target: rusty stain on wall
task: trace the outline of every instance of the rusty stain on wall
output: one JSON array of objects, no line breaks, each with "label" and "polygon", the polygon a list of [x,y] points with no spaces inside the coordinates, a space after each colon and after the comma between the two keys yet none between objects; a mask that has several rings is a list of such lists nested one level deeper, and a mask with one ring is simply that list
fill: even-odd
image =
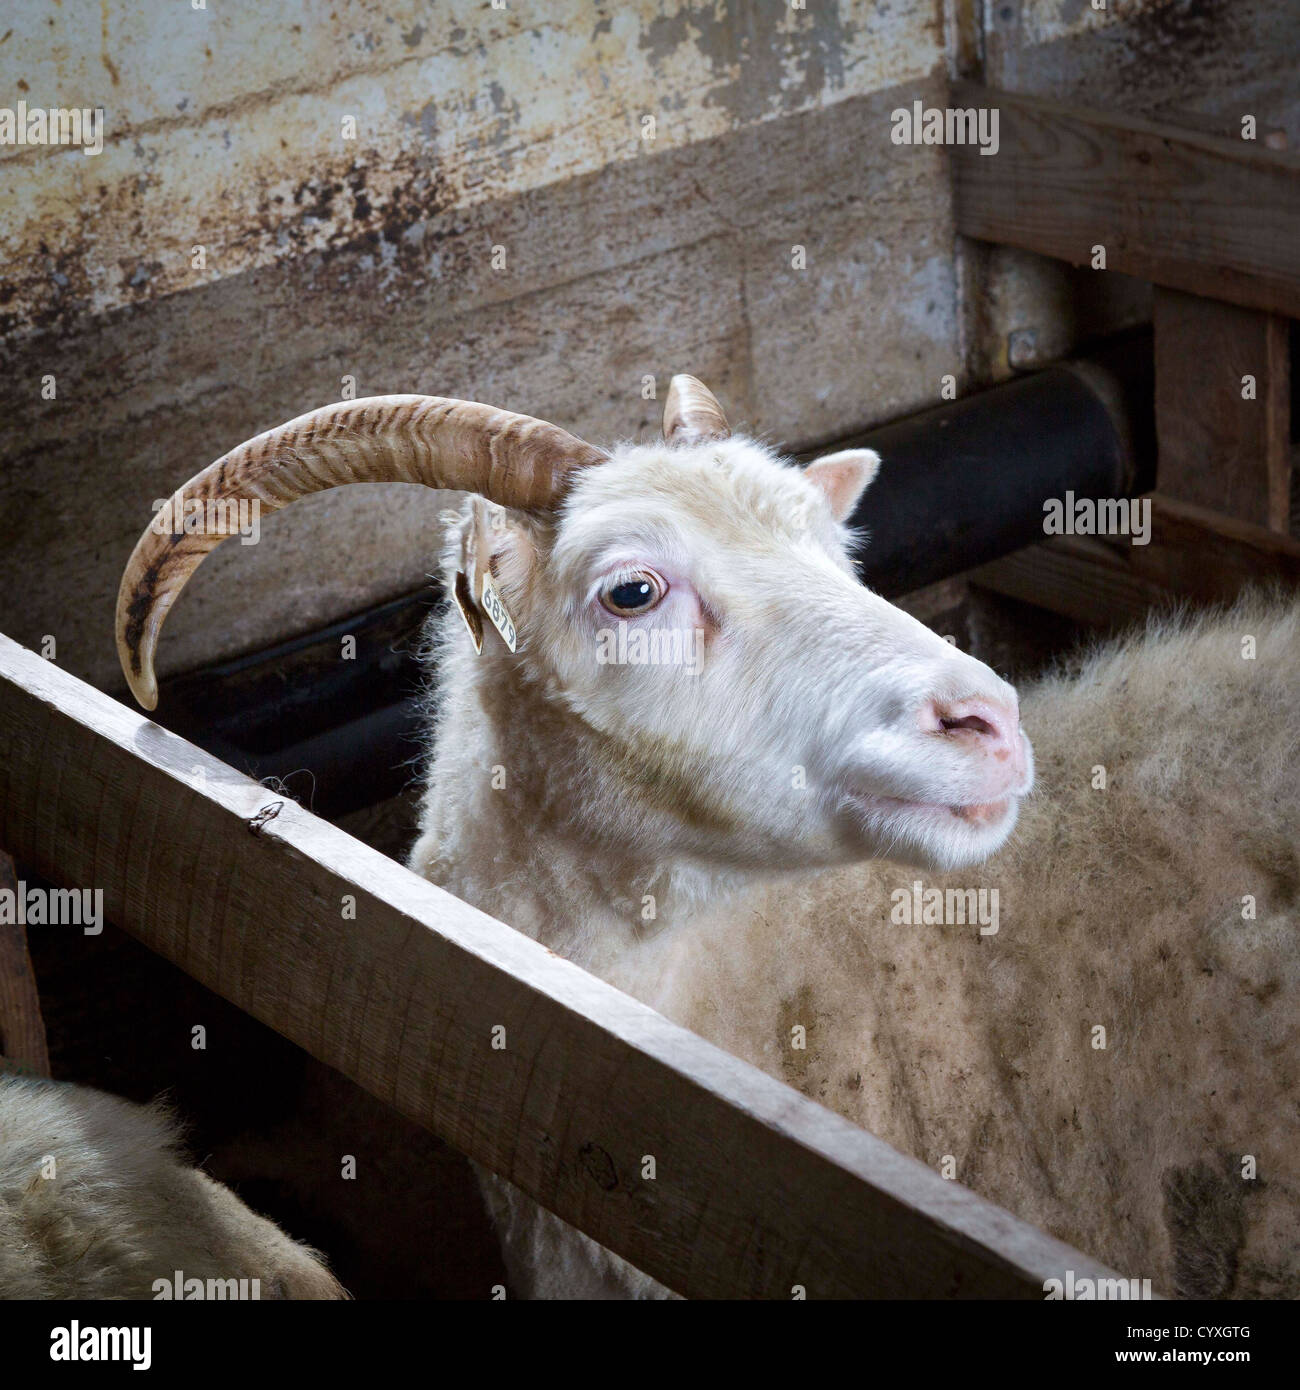
[{"label": "rusty stain on wall", "polygon": [[[0,94],[24,81],[35,104],[103,106],[108,126],[104,153],[91,159],[67,149],[0,147],[0,253],[7,268],[0,332],[63,321],[184,289],[386,229],[387,256],[418,257],[420,218],[580,176],[618,160],[646,157],[761,120],[817,107],[927,73],[940,59],[931,0],[904,0],[881,10],[849,0],[794,10],[783,0],[754,0],[724,5],[515,0],[503,11],[463,0],[437,6],[302,0],[256,11],[103,1],[100,31],[91,36],[85,11],[69,5],[56,26],[36,8],[19,15],[12,38],[0,48]],[[655,116],[655,141],[641,139],[641,117]],[[346,120],[355,121],[356,140],[344,139]]]}]

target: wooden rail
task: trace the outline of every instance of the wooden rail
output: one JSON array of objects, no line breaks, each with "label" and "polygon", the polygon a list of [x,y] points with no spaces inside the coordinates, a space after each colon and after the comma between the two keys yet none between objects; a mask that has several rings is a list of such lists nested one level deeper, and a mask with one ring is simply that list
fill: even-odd
[{"label": "wooden rail", "polygon": [[1126,538],[1056,536],[967,572],[970,579],[981,586],[1092,625],[1111,626],[1141,621],[1152,610],[1169,609],[1185,601],[1202,604],[1229,604],[1251,586],[1275,586],[1288,590],[1300,590],[1300,541],[1203,508],[1157,495],[1151,498],[1151,543],[1136,547]]},{"label": "wooden rail", "polygon": [[1080,265],[1091,265],[1094,246],[1105,246],[1107,268],[1187,292],[1296,318],[1300,316],[1300,155],[1270,150],[1258,142],[1204,136],[1124,116],[1115,116],[1000,91],[963,81],[952,85],[953,106],[999,110],[999,147],[995,156],[982,155],[976,145],[953,146],[957,231],[970,237],[1015,246]]},{"label": "wooden rail", "polygon": [[[811,1297],[1041,1297],[1048,1277],[1108,1277],[1108,1271],[565,961],[0,635],[0,841],[33,870],[63,886],[103,889],[105,915],[200,981],[525,1191],[665,1284],[688,1296],[791,1298],[798,1285]],[[657,1178],[640,1177],[646,1154],[656,1158]]]}]

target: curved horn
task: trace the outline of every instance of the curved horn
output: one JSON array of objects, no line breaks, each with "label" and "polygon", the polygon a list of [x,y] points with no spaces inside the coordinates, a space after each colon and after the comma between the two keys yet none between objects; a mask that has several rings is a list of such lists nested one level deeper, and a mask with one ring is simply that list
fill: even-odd
[{"label": "curved horn", "polygon": [[714,395],[697,379],[689,375],[679,374],[672,377],[665,405],[662,434],[667,443],[698,443],[729,438],[731,432],[722,409]]},{"label": "curved horn", "polygon": [[[559,502],[571,472],[604,461],[605,453],[545,421],[472,402],[420,395],[389,395],[340,402],[317,409],[243,443],[201,471],[175,493],[137,543],[124,572],[117,599],[116,632],[119,659],[132,692],[143,708],[154,709],[158,700],[153,658],[161,629],[169,609],[202,559],[231,532],[228,527],[206,528],[210,504],[255,500],[263,508],[275,511],[304,496],[346,484],[388,481],[475,492],[507,507],[542,510]],[[194,530],[185,529],[196,498],[203,505]]]}]

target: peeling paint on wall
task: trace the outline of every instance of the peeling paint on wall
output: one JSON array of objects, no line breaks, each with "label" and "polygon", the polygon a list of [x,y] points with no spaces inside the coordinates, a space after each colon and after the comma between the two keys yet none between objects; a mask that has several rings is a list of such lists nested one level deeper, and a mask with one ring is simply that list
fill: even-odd
[{"label": "peeling paint on wall", "polygon": [[[513,1],[504,11],[463,0],[437,6],[303,0],[255,10],[105,2],[94,26],[87,7],[67,6],[56,23],[36,8],[21,14],[0,50],[0,90],[44,104],[104,107],[108,126],[104,153],[92,159],[59,149],[0,147],[0,254],[7,268],[0,331],[61,321],[188,288],[291,256],[338,246],[385,225],[407,254],[419,254],[418,222],[432,213],[495,199],[892,85],[936,68],[942,39],[932,0],[902,0],[885,8],[847,0],[795,10],[784,0],[708,5],[639,1],[591,6],[586,0]],[[654,141],[641,138],[644,115],[655,116]]]}]

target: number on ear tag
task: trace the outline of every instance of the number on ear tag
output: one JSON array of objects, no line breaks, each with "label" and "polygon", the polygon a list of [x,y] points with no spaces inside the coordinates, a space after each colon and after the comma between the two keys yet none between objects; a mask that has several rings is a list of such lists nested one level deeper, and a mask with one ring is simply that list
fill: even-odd
[{"label": "number on ear tag", "polygon": [[484,571],[482,578],[482,606],[512,652],[516,651],[517,637],[515,625],[506,608],[488,573]]}]

